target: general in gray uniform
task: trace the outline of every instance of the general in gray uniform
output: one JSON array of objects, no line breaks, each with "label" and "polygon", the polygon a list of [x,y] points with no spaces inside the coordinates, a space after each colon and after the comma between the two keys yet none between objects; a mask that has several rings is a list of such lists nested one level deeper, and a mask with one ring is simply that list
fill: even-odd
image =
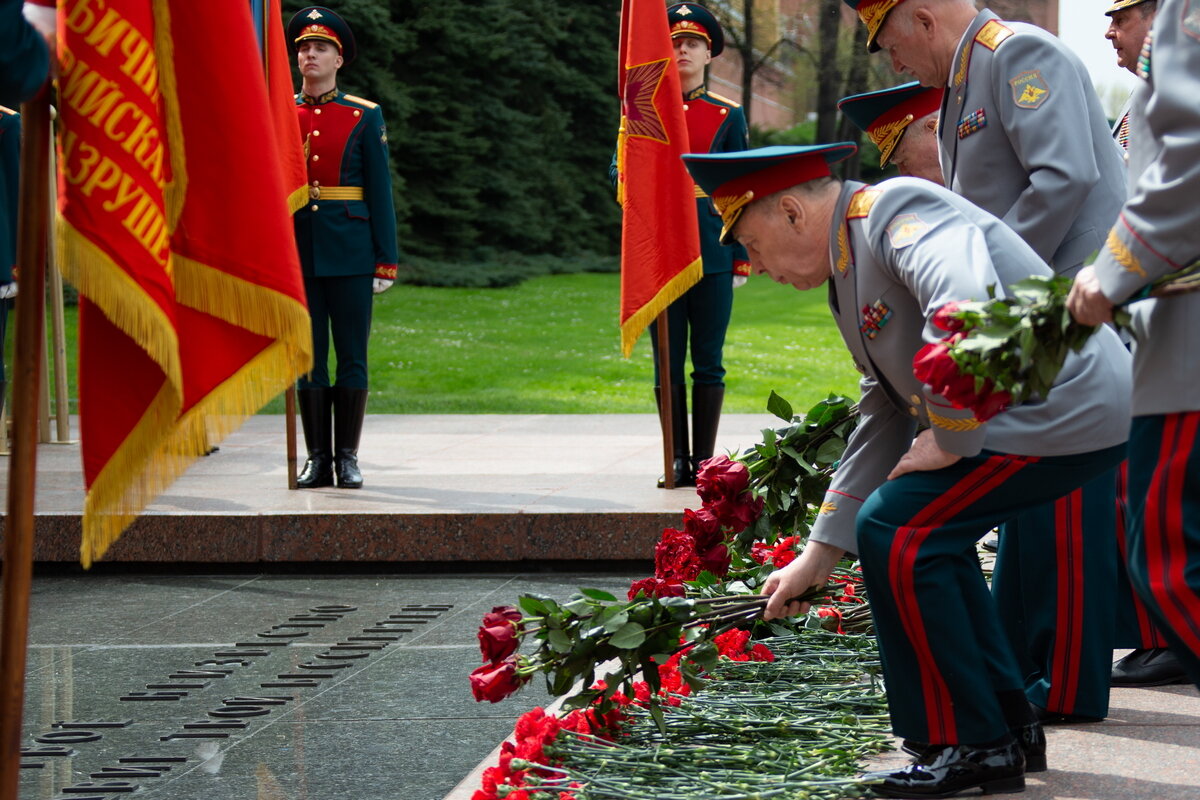
[{"label": "general in gray uniform", "polygon": [[[924,85],[947,87],[938,127],[944,185],[1008,224],[1058,274],[1073,275],[1099,247],[1125,195],[1124,163],[1083,63],[1060,40],[1034,25],[1001,21],[992,11],[978,11],[970,0],[847,0],[868,26],[868,48],[887,51],[896,70],[914,76]],[[1111,668],[1113,591],[1116,580],[1116,481],[1109,485],[1099,481],[1055,506],[1032,508],[1002,529],[992,587],[1000,602],[1007,635],[1018,644],[1028,696],[1045,722],[1092,721],[1107,717]],[[1108,560],[1096,560],[1082,574],[1069,554],[1080,550],[1109,552]],[[1111,589],[1096,603],[1082,602],[1090,582]],[[1077,625],[1061,624],[1064,619],[1081,620]]]},{"label": "general in gray uniform", "polygon": [[[1131,523],[1128,535],[1128,566],[1131,579],[1194,682],[1200,687],[1200,378],[1200,292],[1135,302],[1131,307],[1135,337],[1133,348],[1133,422],[1129,454],[1129,496]],[[1110,320],[1113,304],[1134,298],[1153,281],[1177,274],[1200,259],[1200,103],[1200,11],[1191,0],[1165,0],[1160,7],[1144,57],[1146,83],[1135,91],[1131,129],[1130,170],[1138,178],[1095,264],[1080,271],[1068,302],[1074,317],[1087,325]]]},{"label": "general in gray uniform", "polygon": [[989,791],[1019,791],[1027,770],[1045,769],[1045,739],[1028,706],[1015,656],[1002,634],[995,604],[976,560],[975,541],[1031,504],[1048,502],[1111,472],[1124,455],[1130,380],[1129,355],[1113,331],[1103,329],[1067,361],[1053,391],[1043,400],[1014,407],[984,422],[952,405],[915,376],[913,362],[920,348],[946,335],[931,323],[936,311],[951,301],[985,298],[990,285],[1003,295],[1007,285],[1029,276],[1051,274],[1037,254],[999,220],[934,183],[901,177],[872,186],[830,178],[828,163],[852,154],[855,146],[777,147],[732,154],[684,156],[693,175],[722,211],[727,231],[746,247],[754,270],[804,290],[829,283],[829,302],[836,324],[862,374],[861,421],[850,440],[804,552],[766,581],[768,619],[804,610],[789,599],[824,581],[845,553],[858,551],[882,653],[893,730],[920,753],[911,767],[879,776],[884,794],[944,796],[977,786]]}]

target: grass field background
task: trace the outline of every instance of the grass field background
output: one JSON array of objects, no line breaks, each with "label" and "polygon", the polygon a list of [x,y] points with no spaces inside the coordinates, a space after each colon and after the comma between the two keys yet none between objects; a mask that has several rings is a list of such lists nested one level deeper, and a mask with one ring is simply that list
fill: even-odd
[{"label": "grass field background", "polygon": [[[621,357],[617,321],[619,276],[610,272],[538,276],[513,287],[482,289],[438,288],[398,285],[376,298],[370,352],[371,392],[368,413],[526,414],[541,413],[650,413],[653,409],[649,333],[643,334],[631,358]],[[802,293],[757,276],[735,291],[734,309],[725,349],[727,413],[763,412],[769,392],[774,389],[802,410],[832,392],[856,396],[858,376],[830,318],[823,289]],[[75,308],[68,308],[69,393],[75,411]],[[267,406],[263,413],[282,413],[282,396]],[[6,348],[11,352],[15,317],[10,317]]]}]

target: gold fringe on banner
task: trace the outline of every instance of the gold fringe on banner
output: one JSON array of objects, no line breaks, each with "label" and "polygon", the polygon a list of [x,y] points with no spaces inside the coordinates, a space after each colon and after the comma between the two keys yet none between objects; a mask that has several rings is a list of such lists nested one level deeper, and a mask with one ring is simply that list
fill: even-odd
[{"label": "gold fringe on banner", "polygon": [[[158,66],[160,90],[165,108],[168,150],[171,167],[171,179],[164,187],[164,200],[168,231],[174,234],[186,198],[188,181],[181,114],[178,101],[178,86],[175,72],[173,39],[169,2],[153,2],[155,55]],[[169,275],[174,265],[168,265]]]},{"label": "gold fringe on banner", "polygon": [[658,315],[699,281],[703,276],[702,258],[697,258],[659,290],[655,296],[621,325],[621,342],[623,355],[627,358],[631,355],[635,344],[640,335]]},{"label": "gold fringe on banner", "polygon": [[97,306],[114,325],[141,346],[176,388],[181,404],[183,383],[177,333],[166,313],[139,285],[104,252],[60,214],[56,216],[55,230],[58,266],[64,277],[73,284],[88,301]]}]

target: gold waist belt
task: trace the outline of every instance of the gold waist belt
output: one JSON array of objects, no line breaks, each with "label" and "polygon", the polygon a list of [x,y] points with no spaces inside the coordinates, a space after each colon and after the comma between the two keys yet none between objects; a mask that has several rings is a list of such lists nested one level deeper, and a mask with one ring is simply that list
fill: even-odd
[{"label": "gold waist belt", "polygon": [[309,186],[309,197],[313,200],[341,200],[345,201],[356,200],[363,200],[363,188],[356,186]]}]

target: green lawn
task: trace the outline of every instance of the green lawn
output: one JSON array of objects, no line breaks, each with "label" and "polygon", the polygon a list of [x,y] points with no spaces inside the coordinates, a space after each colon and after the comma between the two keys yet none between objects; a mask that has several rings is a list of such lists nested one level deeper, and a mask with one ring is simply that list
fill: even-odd
[{"label": "green lawn", "polygon": [[[642,335],[631,359],[621,358],[617,324],[618,274],[585,273],[536,277],[514,287],[494,289],[433,288],[398,285],[376,299],[371,346],[371,413],[644,413],[652,411],[652,372],[648,333]],[[807,408],[831,392],[857,396],[857,374],[830,318],[824,290],[801,293],[757,276],[735,292],[734,313],[726,344],[727,391],[726,412],[761,412],[772,389],[800,408]],[[74,342],[74,308],[68,309],[69,341]],[[265,407],[264,413],[281,413],[281,397]],[[73,366],[70,374],[71,397],[75,398]]]}]

